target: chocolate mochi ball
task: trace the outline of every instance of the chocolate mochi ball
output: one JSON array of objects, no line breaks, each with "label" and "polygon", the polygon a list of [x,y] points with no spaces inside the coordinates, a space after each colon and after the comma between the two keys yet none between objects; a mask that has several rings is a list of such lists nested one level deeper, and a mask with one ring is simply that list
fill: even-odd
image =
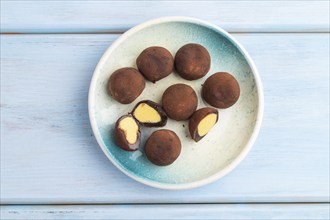
[{"label": "chocolate mochi ball", "polygon": [[210,107],[204,107],[194,112],[189,121],[189,131],[192,138],[195,142],[197,142],[203,138],[212,128],[217,122],[218,120],[218,110]]},{"label": "chocolate mochi ball", "polygon": [[151,135],[147,140],[145,144],[144,150],[146,155],[150,162],[159,166],[166,166],[171,164],[179,157],[181,150],[181,142],[178,136],[174,132],[170,130],[162,129],[163,130],[158,130],[152,133]]},{"label": "chocolate mochi ball", "polygon": [[162,97],[162,104],[163,108],[169,117],[175,120],[179,121],[186,120],[193,114],[197,107],[198,103],[197,95],[196,94],[194,90],[189,86],[185,84],[174,84],[166,89]]},{"label": "chocolate mochi ball", "polygon": [[208,78],[207,79],[203,85],[202,92],[202,96],[206,102],[212,106],[217,108],[224,109],[229,107],[235,104],[239,98],[240,94],[240,88],[238,83],[236,79],[230,74],[226,72],[219,72],[212,75]]},{"label": "chocolate mochi ball", "polygon": [[206,48],[205,49],[202,45],[191,43],[185,45],[179,49],[175,56],[175,68],[177,73],[183,78],[189,80],[194,80],[199,79],[205,76],[209,70],[210,68],[211,63],[211,59],[209,53]]},{"label": "chocolate mochi ball", "polygon": [[134,101],[143,91],[145,87],[145,80],[143,77],[136,69],[127,67],[126,68],[122,68],[117,70],[110,76],[108,84],[108,90],[111,96],[117,101],[123,104],[128,104]]},{"label": "chocolate mochi ball", "polygon": [[134,151],[138,149],[140,144],[140,138],[141,134],[139,125],[132,115],[128,114],[123,116],[118,119],[115,125],[114,132],[114,134],[115,140],[118,146],[127,151]]},{"label": "chocolate mochi ball", "polygon": [[132,112],[133,117],[142,125],[146,127],[162,127],[166,125],[167,121],[167,116],[165,112],[162,107],[158,104],[150,100],[144,100],[137,103]]},{"label": "chocolate mochi ball", "polygon": [[162,47],[157,46],[153,46],[145,49],[142,52],[138,57],[136,61],[137,66],[139,70],[144,76],[146,79],[154,83],[157,81],[162,79],[166,77],[173,71],[174,63],[173,57],[171,53],[166,49]]}]

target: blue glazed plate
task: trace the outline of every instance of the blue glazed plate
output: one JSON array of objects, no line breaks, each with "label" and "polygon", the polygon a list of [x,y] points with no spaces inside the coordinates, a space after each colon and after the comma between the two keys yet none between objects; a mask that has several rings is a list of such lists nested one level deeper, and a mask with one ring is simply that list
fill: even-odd
[{"label": "blue glazed plate", "polygon": [[[261,83],[255,65],[243,47],[229,34],[217,26],[197,19],[182,17],[166,17],[149,21],[132,28],[119,37],[108,49],[103,55],[96,68],[91,82],[89,94],[89,114],[92,128],[95,136],[102,150],[114,165],[128,176],[140,182],[154,187],[166,189],[186,189],[201,186],[212,182],[222,177],[239,164],[251,148],[259,132],[263,111],[263,95]],[[142,145],[140,150],[133,152],[127,152],[116,146],[113,136],[114,124],[119,117],[131,111],[137,102],[147,99],[160,103],[162,95],[166,88],[175,83],[184,83],[193,87],[199,97],[198,109],[208,105],[200,97],[202,85],[208,76],[218,71],[225,71],[234,75],[240,84],[241,95],[236,105],[224,110],[219,110],[219,121],[203,139],[197,143],[191,139],[188,130],[188,122],[177,122],[173,120],[169,120],[165,128],[175,131],[180,138],[182,145],[182,150],[178,159],[171,165],[164,167],[160,167],[150,163],[143,152],[143,146],[146,139],[156,128],[142,128]],[[207,48],[211,56],[211,69],[205,78],[193,81],[184,80],[174,73],[167,77],[155,83],[147,82],[145,90],[134,102],[128,105],[123,105],[117,102],[107,94],[107,83],[110,76],[116,69],[124,67],[136,67],[136,58],[144,49],[150,46],[161,46],[167,48],[174,56],[177,50],[185,44],[194,42],[200,44]]]}]

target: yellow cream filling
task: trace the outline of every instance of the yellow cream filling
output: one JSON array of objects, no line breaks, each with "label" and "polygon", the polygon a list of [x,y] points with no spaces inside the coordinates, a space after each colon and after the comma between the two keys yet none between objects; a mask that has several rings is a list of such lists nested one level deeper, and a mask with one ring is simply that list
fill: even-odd
[{"label": "yellow cream filling", "polygon": [[198,125],[197,129],[199,136],[203,136],[207,134],[215,124],[217,119],[217,115],[213,113],[206,116],[206,117],[202,119]]},{"label": "yellow cream filling", "polygon": [[131,117],[127,117],[123,119],[119,122],[119,128],[125,133],[126,139],[130,145],[136,143],[138,136],[138,126],[135,120]]},{"label": "yellow cream filling", "polygon": [[134,114],[135,117],[139,122],[144,123],[156,123],[161,121],[161,118],[159,114],[156,110],[145,103],[142,103],[135,109]]}]

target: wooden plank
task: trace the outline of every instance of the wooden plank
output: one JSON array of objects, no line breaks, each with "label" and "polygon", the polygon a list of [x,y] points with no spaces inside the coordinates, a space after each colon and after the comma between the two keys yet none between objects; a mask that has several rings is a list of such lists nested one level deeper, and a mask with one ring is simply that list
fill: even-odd
[{"label": "wooden plank", "polygon": [[242,1],[129,1],[2,1],[1,6],[1,32],[38,33],[105,33],[121,32],[149,19],[165,16],[186,16],[200,18],[216,24],[231,32],[329,32],[329,1],[247,1]]},{"label": "wooden plank", "polygon": [[181,191],[169,191],[150,188],[134,181],[124,175],[111,164],[99,148],[92,135],[87,112],[87,98],[89,83],[95,66],[105,49],[116,39],[119,35],[48,35],[1,35],[1,200],[2,204],[87,203],[187,203],[266,202],[329,202],[329,38],[329,34],[236,34],[237,39],[247,48],[259,69],[264,86],[265,98],[265,113],[260,135],[251,152],[238,168],[216,183],[197,189]]},{"label": "wooden plank", "polygon": [[237,204],[200,204],[182,205],[179,204],[175,205],[78,205],[69,205],[65,206],[61,205],[51,206],[1,206],[1,215],[3,220],[8,219],[22,219],[27,220],[31,219],[35,220],[40,219],[46,220],[51,219],[136,219],[151,219],[155,220],[160,219],[222,219],[231,220],[244,219],[263,220],[267,219],[298,220],[308,220],[312,219],[323,220],[329,219],[329,204],[243,204],[245,205]]}]

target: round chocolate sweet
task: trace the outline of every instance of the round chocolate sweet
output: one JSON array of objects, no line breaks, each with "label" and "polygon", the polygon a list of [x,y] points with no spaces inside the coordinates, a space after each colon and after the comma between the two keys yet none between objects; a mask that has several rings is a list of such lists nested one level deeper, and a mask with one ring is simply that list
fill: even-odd
[{"label": "round chocolate sweet", "polygon": [[128,114],[123,116],[118,119],[115,125],[114,132],[114,134],[115,140],[118,146],[127,151],[134,151],[138,149],[140,144],[140,138],[141,134],[139,125],[132,115]]},{"label": "round chocolate sweet", "polygon": [[137,103],[132,112],[133,117],[142,125],[148,127],[162,127],[166,125],[167,121],[167,116],[165,112],[162,107],[158,104],[150,100],[144,100]]},{"label": "round chocolate sweet", "polygon": [[189,131],[192,138],[195,142],[197,142],[201,140],[212,128],[217,122],[218,120],[218,110],[210,107],[204,107],[194,112],[192,116],[189,121]]},{"label": "round chocolate sweet", "polygon": [[205,76],[209,70],[210,68],[211,63],[211,59],[209,54],[206,48],[205,49],[202,45],[191,43],[185,45],[179,49],[175,56],[175,68],[178,74],[183,78],[189,80],[194,80],[199,79]]},{"label": "round chocolate sweet", "polygon": [[108,84],[108,90],[111,96],[117,101],[123,104],[128,104],[132,102],[141,94],[145,87],[145,81],[142,75],[135,69],[126,67],[127,68],[122,68],[117,70],[110,76]]},{"label": "round chocolate sweet", "polygon": [[169,117],[177,121],[186,120],[193,114],[197,107],[198,103],[197,95],[196,94],[194,90],[189,86],[185,84],[174,84],[166,89],[162,97],[162,104],[163,108]]},{"label": "round chocolate sweet", "polygon": [[137,66],[139,70],[144,76],[146,79],[154,83],[157,81],[166,77],[173,71],[174,62],[173,57],[169,51],[162,47],[155,46],[144,49],[142,52],[138,57],[136,61]]},{"label": "round chocolate sweet", "polygon": [[207,79],[203,85],[202,92],[202,96],[207,103],[214,107],[223,109],[231,106],[236,103],[239,98],[240,94],[240,88],[238,83],[236,79],[230,74],[226,72],[219,72],[212,75]]},{"label": "round chocolate sweet", "polygon": [[150,137],[147,140],[144,147],[144,150],[149,161],[157,165],[162,166],[166,166],[171,164],[177,159],[180,154],[181,150],[181,143],[179,138],[174,132],[170,130],[162,129],[163,130],[158,130],[152,133]]}]

